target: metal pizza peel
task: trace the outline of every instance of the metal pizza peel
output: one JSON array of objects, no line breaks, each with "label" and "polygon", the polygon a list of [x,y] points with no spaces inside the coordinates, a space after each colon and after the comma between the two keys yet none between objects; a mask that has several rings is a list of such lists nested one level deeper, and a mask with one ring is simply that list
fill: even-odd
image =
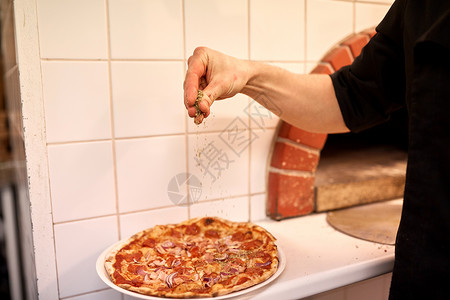
[{"label": "metal pizza peel", "polygon": [[400,221],[402,206],[402,200],[396,200],[394,201],[381,202],[369,204],[333,211],[327,212],[327,222],[337,230],[354,237],[382,244],[394,245],[397,231]]}]

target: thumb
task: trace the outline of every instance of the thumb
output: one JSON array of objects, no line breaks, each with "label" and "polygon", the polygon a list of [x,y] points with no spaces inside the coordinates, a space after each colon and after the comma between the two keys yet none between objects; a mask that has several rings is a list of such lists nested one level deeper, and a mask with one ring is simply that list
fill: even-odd
[{"label": "thumb", "polygon": [[210,108],[214,101],[218,99],[221,99],[233,96],[228,94],[229,89],[223,84],[223,81],[220,82],[215,80],[213,80],[204,88],[203,92],[203,96],[202,98],[198,103],[198,107],[204,114],[206,118],[210,113]]}]

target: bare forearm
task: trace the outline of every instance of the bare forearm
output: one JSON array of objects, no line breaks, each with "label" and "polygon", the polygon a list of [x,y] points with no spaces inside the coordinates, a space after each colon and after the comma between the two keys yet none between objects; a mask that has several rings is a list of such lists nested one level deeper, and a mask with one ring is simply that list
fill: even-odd
[{"label": "bare forearm", "polygon": [[[328,75],[303,75],[295,74],[274,66],[257,62],[241,60],[204,47],[198,47],[188,61],[188,68],[184,84],[184,102],[190,117],[194,117],[198,124],[210,114],[210,108],[214,101],[229,98],[238,93],[243,93],[248,95],[292,125],[313,132],[332,133],[347,132],[348,130],[343,120],[335,94],[331,79]],[[197,99],[199,89],[203,89],[201,99]]]},{"label": "bare forearm", "polygon": [[248,62],[249,65],[247,69],[250,73],[249,79],[241,92],[251,97],[270,110],[275,113],[283,120],[295,126],[311,132],[332,133],[348,132],[349,131],[344,122],[335,94],[331,78],[327,75],[314,74],[306,75],[295,74],[280,68],[269,65],[256,62]]}]

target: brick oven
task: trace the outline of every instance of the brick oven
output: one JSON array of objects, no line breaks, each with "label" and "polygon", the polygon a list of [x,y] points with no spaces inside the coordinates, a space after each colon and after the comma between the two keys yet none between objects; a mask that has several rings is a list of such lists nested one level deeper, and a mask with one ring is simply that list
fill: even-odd
[{"label": "brick oven", "polygon": [[[307,132],[281,120],[275,133],[269,158],[269,164],[267,172],[267,215],[277,220],[374,202],[402,198],[404,186],[407,154],[407,120],[406,109],[395,113],[387,123],[358,134],[344,134],[330,135]],[[375,29],[369,29],[348,37],[328,52],[311,73],[330,74],[344,66],[350,64],[375,34]]]}]

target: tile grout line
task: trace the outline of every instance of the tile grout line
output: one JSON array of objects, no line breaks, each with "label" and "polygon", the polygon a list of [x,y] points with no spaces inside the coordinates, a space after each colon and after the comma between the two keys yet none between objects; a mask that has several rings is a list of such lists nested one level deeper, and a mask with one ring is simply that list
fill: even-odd
[{"label": "tile grout line", "polygon": [[304,16],[303,21],[304,29],[303,27],[304,41],[304,51],[303,62],[304,60],[303,67],[303,73],[306,74],[307,64],[308,63],[307,59],[308,55],[307,50],[308,41],[307,36],[308,38],[307,31],[308,19],[307,15],[308,11],[307,6],[308,8],[307,1],[309,0],[304,0]]},{"label": "tile grout line", "polygon": [[[251,208],[252,210],[251,201],[251,167],[252,147],[250,143],[249,147],[248,156],[247,169],[248,173],[247,176],[248,184],[247,191],[248,197],[247,195],[248,217],[248,221],[251,222]],[[249,60],[251,59],[251,0],[247,0],[247,41],[248,47],[247,51],[248,51],[247,55]],[[251,112],[251,108],[250,104],[252,100],[250,97],[247,97],[247,104],[249,108],[249,116],[247,122],[249,130],[248,137],[248,141],[250,142],[252,137],[253,130],[251,127],[251,117],[250,119]]]},{"label": "tile grout line", "polygon": [[[116,58],[106,59],[100,58],[102,59],[78,58],[42,58],[41,61],[56,62],[109,62],[107,61],[116,62],[151,62],[155,63],[162,62],[183,62],[187,59],[175,59],[153,58],[141,58],[143,59],[135,58]],[[305,62],[304,60],[286,59],[285,60],[281,59],[252,59],[255,61],[266,63],[301,63]]]},{"label": "tile grout line", "polygon": [[[119,137],[114,138],[115,141],[121,141],[141,139],[158,138],[164,137],[183,136],[185,135],[190,136],[198,135],[199,133],[198,131],[194,131],[190,132],[190,131],[185,132],[175,133],[170,133],[150,135],[135,136]],[[90,143],[110,141],[110,138],[96,138],[98,139],[82,140],[64,141],[48,142],[47,145],[55,146],[60,145],[76,144],[85,143]],[[216,130],[210,130],[202,132],[205,134],[214,134],[223,132],[224,128],[220,128]],[[248,129],[243,128],[241,129],[237,129],[238,132],[242,132]],[[261,128],[255,126],[251,129],[257,130]],[[276,127],[268,127],[265,129],[273,129]]]},{"label": "tile grout line", "polygon": [[353,0],[352,3],[352,34],[355,34],[356,30],[356,0]]},{"label": "tile grout line", "polygon": [[58,62],[62,61],[67,62],[106,62],[110,61],[115,62],[182,62],[183,60],[184,59],[162,58],[61,58],[55,57],[51,58],[47,57],[48,58],[42,58],[43,61],[54,61]]},{"label": "tile grout line", "polygon": [[109,4],[109,0],[105,0],[106,32],[107,30],[107,55],[108,77],[109,91],[110,113],[111,139],[111,145],[113,164],[114,187],[115,199],[115,213],[117,224],[117,236],[120,241],[121,238],[119,204],[118,186],[117,165],[116,142],[115,138],[114,115],[113,95],[112,80],[111,52],[111,40],[110,23]]},{"label": "tile grout line", "polygon": [[[181,0],[182,30],[182,37],[183,41],[182,45],[183,57],[183,71],[185,75],[187,70],[186,39],[186,21],[185,4],[185,0]],[[190,178],[189,167],[189,126],[188,121],[189,123],[189,118],[186,111],[184,115],[185,125],[184,138],[185,136],[185,167],[187,178]],[[187,219],[191,219],[191,203],[190,198],[189,181],[186,185],[187,209]],[[184,101],[184,86],[183,88],[183,103]]]},{"label": "tile grout line", "polygon": [[[263,191],[259,192],[255,192],[250,194],[251,195],[245,194],[230,195],[226,197],[221,197],[203,200],[198,203],[213,203],[219,201],[226,201],[231,199],[242,198],[248,196],[254,196],[263,195],[266,193]],[[63,221],[56,222],[53,224],[57,225],[73,223],[92,220],[97,220],[101,218],[106,218],[116,216],[116,213],[112,213],[110,214],[98,215],[87,217],[67,220]],[[149,208],[123,212],[119,215],[123,216],[136,214],[143,213],[148,213],[150,212],[173,208],[173,205],[164,206],[155,208]]]}]

